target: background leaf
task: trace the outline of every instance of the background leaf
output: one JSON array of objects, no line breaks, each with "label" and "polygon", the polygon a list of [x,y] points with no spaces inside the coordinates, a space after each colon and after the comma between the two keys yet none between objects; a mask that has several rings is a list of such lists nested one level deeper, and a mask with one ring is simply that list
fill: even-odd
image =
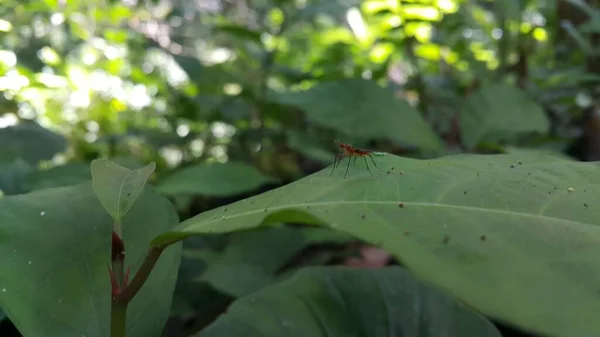
[{"label": "background leaf", "polygon": [[199,164],[186,167],[176,171],[158,181],[157,188],[165,194],[173,196],[182,195],[227,196],[229,196],[251,191],[265,184],[275,182],[276,180],[263,174],[251,166],[242,162],[228,162],[224,164]]},{"label": "background leaf", "polygon": [[316,268],[304,269],[290,279],[236,301],[225,314],[198,336],[203,337],[228,336],[260,337],[291,336],[332,337],[358,336],[371,337],[387,336],[426,337],[451,336],[462,337],[502,337],[489,321],[432,287],[421,284],[399,266],[377,270],[365,270],[345,268]]},{"label": "background leaf", "polygon": [[62,136],[42,127],[38,124],[34,122],[23,122],[14,126],[0,128],[0,155],[4,158],[8,156],[15,158],[21,158],[31,164],[35,164],[42,160],[47,160],[52,159],[55,154],[65,151],[67,144],[66,139]]},{"label": "background leaf", "polygon": [[302,109],[310,120],[319,125],[335,129],[352,136],[362,138],[392,139],[399,142],[429,150],[439,148],[441,144],[438,138],[424,120],[418,111],[409,106],[406,102],[396,99],[392,91],[381,87],[373,81],[358,79],[346,79],[342,80],[321,83],[305,91],[279,93],[272,96],[273,100],[281,104],[291,105]]},{"label": "background leaf", "polygon": [[336,157],[331,152],[315,139],[309,136],[293,130],[289,130],[287,133],[288,140],[288,146],[308,157],[323,163],[329,163]]},{"label": "background leaf", "polygon": [[92,160],[91,168],[94,191],[107,212],[116,220],[121,220],[134,203],[142,191],[146,182],[156,167],[155,163],[149,164],[141,168],[134,170],[130,170],[111,161],[106,159]]},{"label": "background leaf", "polygon": [[493,142],[504,140],[511,140],[519,134],[536,132],[543,133],[548,131],[549,122],[542,108],[519,89],[509,85],[499,84],[481,88],[467,99],[459,115],[461,129],[462,143],[471,149],[482,141]]},{"label": "background leaf", "polygon": [[277,281],[280,276],[281,269],[297,254],[302,250],[312,245],[320,243],[347,243],[355,240],[352,236],[322,228],[302,228],[274,227],[256,231],[247,231],[234,234],[224,251],[206,260],[207,268],[198,279],[209,283],[216,289],[234,297],[240,297],[261,289]]},{"label": "background leaf", "polygon": [[524,328],[553,336],[576,337],[594,335],[600,328],[594,313],[600,311],[600,300],[596,295],[597,287],[589,282],[600,270],[596,260],[600,251],[597,210],[600,206],[595,195],[600,192],[600,171],[595,164],[574,162],[547,155],[524,152],[506,155],[458,155],[429,160],[417,160],[388,155],[377,158],[381,173],[371,177],[364,167],[356,165],[345,180],[339,169],[332,177],[327,169],[277,189],[227,206],[227,216],[221,209],[205,212],[183,222],[176,230],[159,237],[155,242],[205,233],[221,233],[281,222],[288,222],[326,225],[382,247],[391,253],[420,277],[450,292],[469,305],[491,316]]},{"label": "background leaf", "polygon": [[[24,336],[109,337],[110,297],[110,284],[107,266],[110,261],[110,235],[112,221],[97,200],[90,183],[40,191],[20,196],[5,197],[0,200],[0,303],[10,319]],[[177,243],[164,252],[145,285],[130,304],[128,310],[128,337],[160,336],[168,314],[180,259],[181,245]],[[177,216],[169,202],[148,188],[124,219],[125,229],[123,234],[127,251],[126,264],[131,264],[132,275],[136,272],[144,256],[151,238],[177,224]]]},{"label": "background leaf", "polygon": [[91,180],[91,174],[89,165],[81,163],[70,163],[58,166],[48,169],[38,170],[33,172],[27,176],[26,183],[28,189],[35,190],[47,188],[60,187],[78,184]]},{"label": "background leaf", "polygon": [[29,174],[35,170],[33,166],[21,158],[12,159],[12,160],[0,161],[0,189],[4,195],[11,195],[23,193],[26,191],[26,181]]}]

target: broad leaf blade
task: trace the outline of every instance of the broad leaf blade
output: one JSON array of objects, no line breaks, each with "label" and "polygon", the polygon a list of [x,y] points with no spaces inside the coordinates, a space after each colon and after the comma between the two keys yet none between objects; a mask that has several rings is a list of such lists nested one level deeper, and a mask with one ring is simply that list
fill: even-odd
[{"label": "broad leaf blade", "polygon": [[99,159],[92,162],[91,167],[94,191],[107,212],[116,220],[122,219],[141,193],[147,180],[155,169],[156,165],[154,162],[135,170],[131,170],[105,159]]},{"label": "broad leaf blade", "polygon": [[358,79],[348,79],[344,80],[321,83],[305,91],[274,94],[271,98],[278,103],[295,106],[303,110],[311,121],[323,126],[329,127],[360,138],[386,138],[391,139],[427,150],[435,150],[440,148],[441,144],[439,139],[422,117],[418,111],[409,106],[406,102],[398,100],[391,90],[380,87],[376,82]]},{"label": "broad leaf blade", "polygon": [[27,176],[26,185],[30,190],[37,190],[47,188],[61,187],[66,186],[79,184],[90,180],[91,178],[90,169],[88,164],[78,163],[71,163],[59,166],[58,166],[43,170],[38,170],[31,173]]},{"label": "broad leaf blade", "polygon": [[549,126],[549,122],[541,106],[529,98],[525,92],[513,86],[500,84],[483,87],[469,97],[459,115],[459,119],[461,130],[462,141],[467,147],[472,148],[482,141],[493,142],[513,139],[522,133],[547,132]]},{"label": "broad leaf blade", "polygon": [[240,297],[265,287],[277,281],[281,270],[290,260],[304,249],[314,244],[329,242],[336,243],[345,243],[357,240],[352,237],[339,232],[321,228],[272,227],[261,230],[240,232],[233,234],[226,248],[215,257],[206,260],[207,268],[198,279],[209,283],[216,289],[234,297]]},{"label": "broad leaf blade", "polygon": [[31,164],[35,164],[42,160],[51,160],[55,154],[65,151],[67,145],[67,141],[63,136],[55,133],[45,128],[34,122],[23,122],[23,123],[4,128],[0,128],[0,154],[4,157],[11,157],[15,158],[19,157]]},{"label": "broad leaf blade", "polygon": [[[0,202],[0,305],[22,334],[33,337],[58,336],[71,337],[109,337],[110,299],[110,284],[107,266],[110,262],[110,236],[112,221],[97,200],[90,183],[80,185],[44,190],[20,196],[3,197]],[[128,336],[159,336],[168,315],[172,295],[175,284],[182,246],[178,244],[165,250],[145,285],[131,303],[128,309]],[[125,228],[123,235],[127,252],[126,264],[131,266],[132,275],[138,270],[151,238],[177,224],[177,215],[167,200],[148,188],[140,197],[124,220]]]},{"label": "broad leaf blade", "polygon": [[502,337],[492,323],[433,287],[421,284],[408,273],[399,267],[371,270],[317,267],[303,270],[290,279],[236,301],[227,312],[198,336],[202,337],[255,337],[303,336],[320,337],[339,337],[354,336],[375,337],[386,336],[425,337]]},{"label": "broad leaf blade", "polygon": [[200,164],[186,167],[176,171],[170,175],[158,181],[157,188],[166,195],[175,196],[198,195],[222,197],[240,194],[254,190],[265,184],[276,182],[274,178],[264,175],[254,167],[241,162],[230,162],[223,164]]},{"label": "broad leaf blade", "polygon": [[399,259],[419,276],[449,291],[472,307],[501,320],[552,336],[574,337],[596,335],[600,330],[600,322],[595,318],[600,309],[600,301],[594,281],[600,270],[597,259],[600,253],[599,209],[600,171],[597,164],[573,162],[546,155],[528,152],[505,155],[460,155],[428,160],[416,160],[388,155],[376,158],[381,171],[370,176],[364,167],[356,163],[345,180],[343,169],[338,169],[331,177],[327,169],[290,184],[255,197],[229,205],[227,215],[223,216],[222,209],[206,212],[183,222],[178,229],[155,239],[155,244],[191,235],[232,231],[281,222],[291,222],[326,225],[383,247]]}]

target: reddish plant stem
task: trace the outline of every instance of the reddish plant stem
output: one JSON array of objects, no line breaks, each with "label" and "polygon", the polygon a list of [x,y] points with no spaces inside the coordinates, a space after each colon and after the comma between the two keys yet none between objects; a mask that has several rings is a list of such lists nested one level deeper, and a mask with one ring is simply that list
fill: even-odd
[{"label": "reddish plant stem", "polygon": [[160,256],[163,250],[171,244],[177,242],[178,240],[157,246],[150,246],[142,264],[130,283],[128,282],[129,276],[129,268],[125,271],[125,246],[123,241],[117,233],[113,230],[112,235],[112,250],[111,257],[113,270],[109,269],[112,289],[111,294],[111,337],[125,337],[126,333],[126,319],[127,307],[129,303],[140,290],[152,271]]},{"label": "reddish plant stem", "polygon": [[127,303],[130,302],[137,293],[141,288],[149,276],[154,267],[158,260],[162,252],[167,246],[151,246],[148,251],[142,264],[137,272],[131,281],[120,294],[117,295],[117,300]]},{"label": "reddish plant stem", "polygon": [[127,302],[122,302],[118,300],[118,296],[126,285],[124,269],[125,255],[125,246],[123,241],[117,233],[113,229],[112,233],[111,250],[112,272],[109,267],[109,271],[111,280],[111,337],[126,337],[126,324]]}]

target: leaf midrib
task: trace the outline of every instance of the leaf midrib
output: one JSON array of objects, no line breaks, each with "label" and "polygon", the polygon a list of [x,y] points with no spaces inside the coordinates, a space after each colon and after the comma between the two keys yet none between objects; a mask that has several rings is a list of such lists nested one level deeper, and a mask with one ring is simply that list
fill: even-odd
[{"label": "leaf midrib", "polygon": [[[116,204],[117,218],[120,219],[123,215],[120,208],[121,202],[121,195],[122,197],[124,187],[126,183],[133,174],[136,171],[129,171],[122,181],[119,190],[117,197]],[[126,211],[122,212],[125,213],[125,212]]]},{"label": "leaf midrib", "polygon": [[[511,216],[529,217],[531,218],[555,221],[560,220],[587,227],[598,229],[597,225],[582,222],[575,220],[529,213],[517,212],[509,210],[482,208],[467,206],[422,202],[402,202],[405,206],[435,207],[442,208],[447,208],[459,210],[481,212],[486,212]],[[332,201],[330,202],[305,203],[285,205],[272,207],[265,207],[270,211],[276,211],[301,207],[326,206],[331,205],[331,206],[354,205],[358,204],[365,205],[392,205],[397,208],[400,201]],[[208,226],[215,223],[230,219],[252,215],[258,213],[264,213],[264,208],[239,213],[214,220],[203,222],[197,225],[193,224],[193,218],[182,222],[179,227],[184,231],[188,226],[190,229]],[[313,212],[306,213],[314,214]],[[192,225],[187,223],[192,222]],[[179,230],[174,231],[179,233]]]}]

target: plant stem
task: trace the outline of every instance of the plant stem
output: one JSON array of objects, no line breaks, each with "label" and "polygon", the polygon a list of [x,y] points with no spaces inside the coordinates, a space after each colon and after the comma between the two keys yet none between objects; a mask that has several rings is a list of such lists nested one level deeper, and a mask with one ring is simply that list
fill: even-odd
[{"label": "plant stem", "polygon": [[116,280],[112,290],[111,313],[111,337],[126,337],[126,321],[127,307],[130,302],[142,287],[150,274],[164,249],[170,245],[180,240],[177,240],[157,246],[150,246],[142,264],[132,280],[128,285],[125,281],[124,264],[125,256],[124,243],[117,234],[113,230],[112,255],[112,262],[113,272],[111,276]]},{"label": "plant stem", "polygon": [[112,285],[111,294],[112,298],[111,303],[111,337],[126,337],[126,320],[127,302],[120,301],[116,294],[125,287],[125,269],[124,265],[125,255],[125,248],[124,243],[116,231],[112,231],[112,253],[111,257],[112,263],[112,277],[111,281]]},{"label": "plant stem", "polygon": [[141,288],[147,279],[160,256],[162,252],[167,246],[151,246],[148,251],[144,260],[142,264],[132,280],[130,284],[128,284],[124,291],[117,296],[117,300],[127,303],[133,299],[133,298]]},{"label": "plant stem", "polygon": [[128,303],[121,301],[117,298],[113,298],[111,302],[111,337],[126,337],[126,319],[127,305]]},{"label": "plant stem", "polygon": [[114,221],[113,228],[114,232],[120,237],[122,237],[122,231],[121,220],[119,219]]}]

